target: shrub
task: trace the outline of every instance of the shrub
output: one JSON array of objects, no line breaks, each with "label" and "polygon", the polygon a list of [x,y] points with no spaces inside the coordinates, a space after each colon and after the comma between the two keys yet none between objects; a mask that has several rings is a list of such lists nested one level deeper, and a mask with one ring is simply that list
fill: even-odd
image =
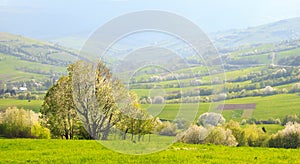
[{"label": "shrub", "polygon": [[300,83],[297,83],[293,85],[289,92],[291,93],[298,92],[300,91]]},{"label": "shrub", "polygon": [[1,114],[2,115],[1,122],[0,131],[3,136],[10,138],[50,138],[50,133],[49,129],[41,127],[39,123],[38,122],[38,115],[31,111],[27,111],[23,109],[19,109],[15,107],[12,108],[10,108],[6,109],[5,113]]},{"label": "shrub", "polygon": [[50,130],[48,128],[42,127],[39,123],[35,123],[31,128],[31,135],[33,138],[44,139],[50,139]]},{"label": "shrub", "polygon": [[256,124],[252,124],[254,125],[247,125],[245,129],[245,135],[247,139],[247,145],[255,147],[260,147],[267,146],[268,136],[266,133],[264,133],[262,129],[257,127]]},{"label": "shrub", "polygon": [[282,125],[285,125],[289,122],[296,122],[300,123],[300,120],[298,116],[294,114],[295,115],[286,115],[283,120],[282,123]]},{"label": "shrub", "polygon": [[236,122],[232,120],[230,120],[225,126],[226,129],[230,129],[232,132],[232,134],[235,138],[238,143],[238,146],[246,146],[248,145],[246,135],[244,129],[241,128],[238,122]]},{"label": "shrub", "polygon": [[201,115],[200,116],[197,122],[198,125],[205,126],[210,125],[215,126],[220,125],[224,125],[226,120],[225,119],[221,114],[215,113],[205,113]]},{"label": "shrub", "polygon": [[278,147],[285,148],[299,148],[300,146],[300,124],[296,123],[293,123],[289,122],[288,124],[287,122],[285,129],[284,129],[273,135],[269,141],[269,147],[273,147],[280,148]]},{"label": "shrub", "polygon": [[270,118],[266,120],[257,120],[254,118],[250,118],[252,119],[248,119],[246,122],[246,123],[251,124],[281,124],[281,120],[279,118],[275,119],[274,118]]},{"label": "shrub", "polygon": [[262,88],[262,93],[263,91],[266,95],[270,95],[274,93],[275,91],[275,89],[270,86],[266,86],[263,90]]},{"label": "shrub", "polygon": [[163,104],[165,101],[163,97],[161,96],[156,96],[155,98],[154,96],[153,103],[156,104]]},{"label": "shrub", "polygon": [[167,122],[162,122],[161,125],[160,124],[157,128],[157,130],[160,135],[171,136],[175,136],[177,132],[177,125],[169,122],[170,121],[165,121]]},{"label": "shrub", "polygon": [[191,125],[185,132],[179,133],[176,137],[176,141],[181,142],[192,144],[202,144],[209,143],[219,145],[235,146],[238,144],[230,129],[225,129],[221,127],[217,127],[215,128],[212,126],[202,127],[204,126]]},{"label": "shrub", "polygon": [[37,117],[35,117],[33,112],[31,111],[26,111],[23,109],[18,109],[15,107],[13,108],[8,108],[3,115],[2,120],[2,128],[3,134],[5,137],[14,138],[19,138],[17,137],[23,138],[30,137],[30,132],[31,126],[35,120],[33,119]]},{"label": "shrub", "polygon": [[204,139],[208,136],[209,132],[209,130],[201,126],[193,125],[191,125],[185,132],[179,133],[176,137],[176,141],[181,142],[193,144],[197,144],[204,143]]},{"label": "shrub", "polygon": [[184,129],[188,128],[190,124],[187,120],[183,119],[177,119],[173,121],[176,125],[177,124],[178,129]]},{"label": "shrub", "polygon": [[235,146],[239,145],[235,138],[232,134],[232,131],[229,129],[225,129],[221,127],[217,127],[213,129],[210,134],[206,137],[205,142],[206,143],[211,143],[217,145]]}]

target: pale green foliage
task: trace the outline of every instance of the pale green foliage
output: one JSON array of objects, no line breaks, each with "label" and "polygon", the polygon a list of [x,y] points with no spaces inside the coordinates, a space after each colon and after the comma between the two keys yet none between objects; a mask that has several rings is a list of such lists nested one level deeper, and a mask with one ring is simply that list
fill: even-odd
[{"label": "pale green foliage", "polygon": [[213,112],[209,113],[205,113],[201,115],[200,116],[197,122],[198,125],[205,126],[210,125],[215,126],[220,125],[224,125],[226,121],[224,117],[220,114],[216,113],[212,113]]},{"label": "pale green foliage", "polygon": [[230,129],[232,132],[232,134],[235,138],[238,143],[238,146],[244,146],[248,145],[247,140],[244,129],[241,128],[239,123],[232,120],[229,121],[229,122],[225,124],[225,127],[226,129]]},{"label": "pale green foliage", "polygon": [[294,93],[295,92],[299,92],[300,90],[300,83],[295,83],[297,84],[294,84],[290,90],[290,92]]},{"label": "pale green foliage", "polygon": [[247,137],[247,142],[248,146],[252,146],[256,147],[267,146],[267,142],[269,137],[266,133],[264,133],[262,129],[258,127],[254,124],[252,125],[247,125],[245,129],[244,128],[246,139]]},{"label": "pale green foliage", "polygon": [[294,123],[290,122],[286,124],[285,129],[284,129],[273,135],[269,141],[269,146],[271,147],[275,147],[292,148],[299,148],[300,146],[300,124],[298,123]]},{"label": "pale green foliage", "polygon": [[[49,138],[50,134],[49,129],[41,127],[38,121],[38,115],[31,111],[27,111],[23,109],[19,109],[15,107],[11,108],[6,109],[5,113],[1,114],[2,115],[3,115],[1,119],[1,125],[2,133],[5,137],[16,138]],[[37,129],[34,132],[33,129]],[[39,132],[36,131],[39,130]]]},{"label": "pale green foliage", "polygon": [[178,129],[176,124],[170,122],[168,121],[164,121],[166,122],[162,122],[157,128],[157,130],[160,135],[171,136],[175,136],[177,133],[177,129]]},{"label": "pale green foliage", "polygon": [[289,122],[298,122],[299,123],[300,121],[299,117],[297,115],[293,114],[294,115],[286,115],[283,120],[282,123],[282,125],[285,125]]},{"label": "pale green foliage", "polygon": [[[130,99],[128,94],[123,86],[120,81],[112,77],[112,75],[107,67],[100,60],[96,67],[92,64],[80,61],[70,66],[69,71],[72,79],[73,93],[73,97],[77,112],[87,131],[93,138],[106,140],[108,136],[110,129],[121,120],[122,113],[119,109],[120,106],[127,106],[127,103]],[[121,102],[119,107],[115,102]]]},{"label": "pale green foliage", "polygon": [[195,125],[191,125],[187,130],[183,132],[178,134],[176,137],[176,141],[181,142],[187,143],[196,144],[204,143],[204,140],[209,134],[210,129]]},{"label": "pale green foliage", "polygon": [[115,124],[117,128],[123,132],[123,139],[126,139],[126,135],[127,133],[131,133],[132,135],[131,139],[133,140],[133,135],[138,135],[138,141],[140,141],[141,136],[152,133],[154,129],[159,123],[158,119],[151,117],[148,112],[140,107],[140,105],[138,101],[138,98],[136,94],[130,91],[129,96],[129,102],[125,103],[124,102],[123,109],[120,110],[119,117],[119,121]]},{"label": "pale green foliage", "polygon": [[30,137],[30,129],[33,122],[37,121],[37,120],[32,111],[26,111],[23,109],[18,109],[15,107],[11,108],[8,108],[3,115],[2,120],[3,132],[5,136],[14,138],[17,137],[17,138],[20,137],[24,138],[25,137]]},{"label": "pale green foliage", "polygon": [[72,90],[71,81],[72,79],[68,76],[63,76],[58,80],[56,84],[49,89],[44,99],[44,102],[41,109],[41,113],[42,125],[50,129],[52,136],[56,138],[59,137],[67,139],[72,139],[79,128],[79,120],[75,108],[74,102],[72,96]]},{"label": "pale green foliage", "polygon": [[176,124],[177,124],[178,129],[186,129],[190,126],[190,122],[184,119],[177,119],[172,122]]},{"label": "pale green foliage", "polygon": [[39,123],[35,123],[31,128],[31,135],[35,137],[35,138],[42,139],[50,139],[50,130],[41,126]]},{"label": "pale green foliage", "polygon": [[235,138],[232,134],[232,131],[229,129],[225,129],[221,127],[215,127],[205,139],[205,143],[211,143],[217,145],[235,146],[239,145]]}]

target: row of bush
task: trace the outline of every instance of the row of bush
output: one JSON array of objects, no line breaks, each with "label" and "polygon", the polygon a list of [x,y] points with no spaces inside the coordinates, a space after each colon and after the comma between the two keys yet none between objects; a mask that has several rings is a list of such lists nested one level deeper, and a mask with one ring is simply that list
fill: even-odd
[{"label": "row of bush", "polygon": [[[287,122],[284,129],[279,131],[275,134],[271,135],[267,133],[264,129],[259,127],[253,122],[250,124],[243,125],[246,127],[241,127],[241,124],[235,121],[231,120],[227,123],[225,123],[225,120],[221,114],[213,113],[203,113],[199,118],[196,124],[193,124],[189,126],[185,125],[188,129],[184,131],[179,130],[179,126],[182,121],[168,122],[163,122],[163,128],[159,129],[159,134],[162,135],[176,136],[176,141],[185,143],[194,144],[211,144],[231,146],[241,146],[264,147],[289,148],[300,148],[300,124],[296,122]],[[291,118],[291,114],[285,117],[284,122],[293,120],[295,119],[286,119]],[[270,119],[269,121],[273,121],[278,124],[278,119]]]},{"label": "row of bush", "polygon": [[[190,125],[190,122],[180,119],[171,122],[167,121],[159,121],[153,132],[161,135],[172,136],[176,136],[176,141],[192,144],[211,144],[231,146],[251,146],[255,147],[298,148],[300,147],[300,122],[299,117],[295,115],[287,115],[283,121],[284,122],[288,121],[284,129],[277,132],[276,134],[270,135],[261,128],[256,125],[254,121],[253,124],[247,124],[242,127],[240,123],[232,120],[226,123],[226,121],[222,115],[217,113],[205,113],[200,116],[195,124]],[[29,138],[50,139],[50,130],[40,125],[38,115],[38,114],[28,110],[13,108],[8,108],[5,112],[0,114],[0,135],[9,138]]]}]

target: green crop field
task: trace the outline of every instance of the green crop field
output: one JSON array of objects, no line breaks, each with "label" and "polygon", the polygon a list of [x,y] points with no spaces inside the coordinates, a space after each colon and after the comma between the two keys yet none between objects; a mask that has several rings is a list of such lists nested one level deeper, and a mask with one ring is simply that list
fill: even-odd
[{"label": "green crop field", "polygon": [[[256,108],[253,113],[252,117],[258,119],[280,118],[281,120],[285,116],[291,114],[295,114],[300,115],[300,107],[299,105],[300,101],[300,97],[296,94],[281,94],[277,95],[258,97],[249,97],[236,99],[226,100],[224,104],[239,104],[252,103],[256,103]],[[155,112],[153,113],[159,113],[159,117],[163,119],[171,120],[175,118],[178,112],[180,105],[182,109],[181,113],[188,115],[195,113],[195,107],[197,107],[197,104],[166,104],[162,111],[160,105],[156,104],[152,104],[152,108]],[[227,121],[231,119],[235,120],[240,121],[242,120],[241,116],[243,111],[224,110],[222,112]],[[210,103],[199,103],[198,112],[196,118],[203,113],[211,111],[210,107]],[[149,105],[142,105],[142,107],[147,108]]]},{"label": "green crop field", "polygon": [[23,60],[16,58],[18,57],[2,54],[0,54],[0,78],[6,81],[13,82],[20,81],[24,81],[32,79],[41,80],[49,79],[50,75],[27,72],[23,70],[26,69],[34,71],[43,71],[49,73],[51,69],[54,72],[65,73],[66,71],[66,67],[50,65],[48,64],[44,64],[33,62]]},{"label": "green crop field", "polygon": [[284,149],[264,148],[242,147],[232,147],[209,145],[174,144],[167,149],[160,152],[146,155],[130,155],[117,153],[106,148],[96,141],[92,140],[86,141],[88,140],[44,140],[22,139],[0,139],[0,155],[1,163],[297,163],[300,159],[300,149]]}]

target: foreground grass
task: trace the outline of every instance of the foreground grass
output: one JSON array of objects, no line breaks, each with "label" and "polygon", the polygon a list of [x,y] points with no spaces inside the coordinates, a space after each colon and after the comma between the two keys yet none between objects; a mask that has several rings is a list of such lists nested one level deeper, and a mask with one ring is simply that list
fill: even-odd
[{"label": "foreground grass", "polygon": [[146,155],[129,155],[116,153],[105,148],[95,141],[73,140],[69,141],[63,140],[42,140],[20,139],[0,139],[0,163],[23,163],[27,162],[34,163],[296,163],[300,161],[300,149],[283,149],[263,148],[241,147],[231,147],[208,145],[199,145],[175,144],[162,152]]}]

